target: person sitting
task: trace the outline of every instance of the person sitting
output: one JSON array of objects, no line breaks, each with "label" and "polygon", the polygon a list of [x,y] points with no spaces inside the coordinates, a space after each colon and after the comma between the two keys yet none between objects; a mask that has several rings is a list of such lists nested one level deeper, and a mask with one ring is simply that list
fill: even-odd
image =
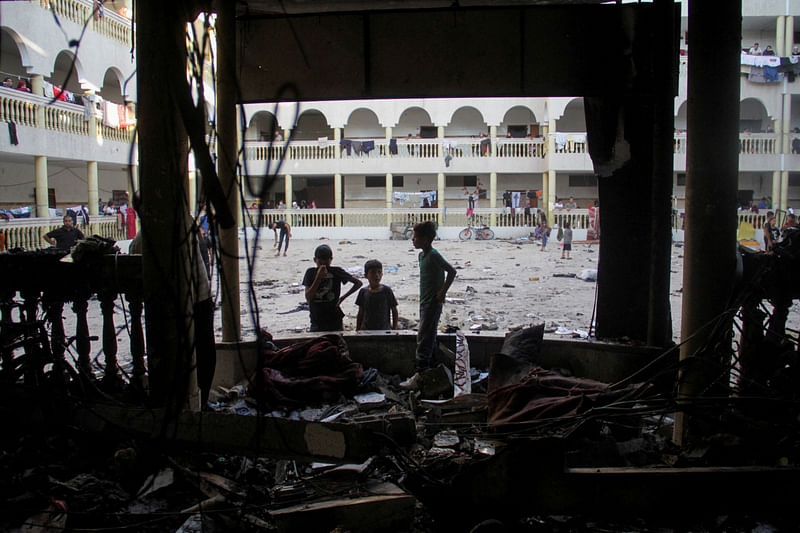
[{"label": "person sitting", "polygon": [[759,43],[755,42],[748,52],[751,55],[762,55],[763,51],[759,48]]},{"label": "person sitting", "polygon": [[26,80],[22,79],[20,79],[17,85],[16,89],[21,91],[28,92],[30,93],[31,91]]},{"label": "person sitting", "polygon": [[3,81],[3,84],[2,84],[4,87],[13,88],[13,81],[10,77],[6,77]]},{"label": "person sitting", "polygon": [[765,56],[774,56],[776,55],[774,51],[771,46],[772,45],[767,45],[762,55]]}]

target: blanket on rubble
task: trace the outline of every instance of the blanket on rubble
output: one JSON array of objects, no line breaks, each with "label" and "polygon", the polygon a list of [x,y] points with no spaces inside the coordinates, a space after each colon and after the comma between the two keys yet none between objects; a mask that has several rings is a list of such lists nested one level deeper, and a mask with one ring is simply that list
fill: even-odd
[{"label": "blanket on rubble", "polygon": [[[251,382],[250,393],[262,404],[273,407],[282,404],[304,404],[337,400],[341,394],[352,396],[361,382],[364,374],[362,366],[350,359],[347,345],[340,335],[328,334],[300,343],[277,349],[272,342],[263,342],[263,361],[260,368]],[[271,341],[269,333],[262,331],[262,338]]]}]

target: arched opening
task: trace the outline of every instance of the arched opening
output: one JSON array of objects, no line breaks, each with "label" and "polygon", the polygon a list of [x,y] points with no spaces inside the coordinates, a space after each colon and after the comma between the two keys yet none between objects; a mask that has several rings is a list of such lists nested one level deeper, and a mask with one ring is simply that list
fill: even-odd
[{"label": "arched opening", "polygon": [[325,137],[332,139],[334,135],[333,130],[328,124],[326,117],[319,110],[308,110],[303,112],[298,118],[297,123],[293,131],[293,138],[296,140],[315,140],[321,137]]},{"label": "arched opening", "polygon": [[[79,81],[82,76],[83,70],[79,60],[75,57],[73,53],[65,50],[60,52],[56,58],[52,75],[48,79],[49,82],[64,89],[65,90],[75,94],[82,94],[82,90]],[[116,92],[119,93],[119,88]]]},{"label": "arched opening", "polygon": [[685,132],[687,125],[687,114],[688,102],[684,101],[679,107],[675,119],[674,127],[677,132]]},{"label": "arched opening", "polygon": [[415,107],[404,110],[399,119],[397,125],[394,129],[394,135],[397,137],[405,137],[410,136],[415,137],[421,135],[423,127],[432,128],[433,124],[429,114],[421,108]]},{"label": "arched opening", "polygon": [[584,99],[581,97],[570,101],[566,108],[561,118],[557,120],[557,131],[562,132],[586,132],[586,126],[584,108]]},{"label": "arched opening", "polygon": [[535,115],[530,109],[524,106],[514,106],[506,112],[498,132],[498,136],[522,138],[527,136],[536,137],[540,136],[539,127]]},{"label": "arched opening", "polygon": [[247,128],[245,134],[245,140],[250,141],[260,141],[267,142],[274,139],[277,134],[283,134],[274,115],[270,112],[266,111],[259,111],[253,115]]},{"label": "arched opening", "polygon": [[758,133],[766,131],[767,127],[773,125],[765,107],[761,101],[755,98],[746,98],[740,102],[740,132],[745,132]]},{"label": "arched opening", "polygon": [[108,69],[104,76],[103,85],[99,94],[106,100],[120,104],[124,102],[124,98],[122,92],[122,83],[120,74],[114,69]]},{"label": "arched opening", "polygon": [[478,136],[482,134],[488,135],[488,127],[482,114],[475,107],[461,107],[454,112],[449,123],[445,128],[445,136]]},{"label": "arched opening", "polygon": [[4,28],[0,29],[0,77],[4,80],[9,77],[12,83],[12,87],[16,87],[20,79],[30,81],[22,64],[22,55],[11,33]]},{"label": "arched opening", "polygon": [[351,113],[343,130],[343,136],[346,138],[375,138],[384,136],[384,130],[380,125],[377,115],[371,110],[364,108],[358,108]]}]

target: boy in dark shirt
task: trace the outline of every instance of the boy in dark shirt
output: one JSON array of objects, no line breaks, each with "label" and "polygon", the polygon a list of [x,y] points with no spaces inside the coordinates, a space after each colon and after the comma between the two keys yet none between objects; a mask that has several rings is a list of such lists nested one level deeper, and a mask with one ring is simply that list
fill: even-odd
[{"label": "boy in dark shirt", "polygon": [[390,287],[380,284],[383,274],[381,262],[373,259],[365,262],[365,276],[369,282],[369,287],[361,288],[356,298],[355,304],[359,307],[356,330],[379,330],[398,329],[398,314],[397,301]]},{"label": "boy in dark shirt", "polygon": [[[341,268],[331,266],[333,255],[330,246],[322,244],[316,248],[314,259],[317,266],[309,268],[304,275],[303,282],[306,299],[309,305],[311,327],[309,331],[339,331],[343,329],[342,319],[344,315],[339,306],[347,297],[362,286],[362,282]],[[353,282],[353,285],[345,295],[340,297],[341,283]]]}]

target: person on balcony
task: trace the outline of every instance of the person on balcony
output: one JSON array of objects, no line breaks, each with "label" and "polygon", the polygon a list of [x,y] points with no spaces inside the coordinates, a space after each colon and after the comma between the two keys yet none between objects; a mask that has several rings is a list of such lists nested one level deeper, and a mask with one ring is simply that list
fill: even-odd
[{"label": "person on balcony", "polygon": [[6,77],[3,82],[3,85],[4,87],[13,88],[13,81],[10,77]]},{"label": "person on balcony", "polygon": [[765,247],[765,251],[768,252],[772,251],[774,244],[779,240],[780,232],[776,226],[776,222],[774,214],[772,211],[768,211],[766,216],[767,218],[763,226],[763,234]]},{"label": "person on balcony", "polygon": [[31,90],[28,85],[27,80],[21,79],[20,79],[17,85],[16,89],[22,91],[30,93],[32,91]]},{"label": "person on balcony", "polygon": [[66,214],[63,218],[63,226],[55,229],[49,232],[44,236],[44,240],[58,249],[69,251],[78,241],[84,239],[84,234],[78,228],[74,227],[72,217]]},{"label": "person on balcony", "polygon": [[[289,224],[283,220],[279,220],[270,224],[270,229],[273,230],[275,237],[275,242],[272,248],[277,248],[276,256],[280,256],[281,248],[282,246],[284,250],[283,256],[287,256],[289,242],[291,235],[291,229]],[[285,247],[283,244],[285,238]]]},{"label": "person on balcony", "polygon": [[765,56],[774,56],[776,55],[774,51],[771,46],[772,45],[767,45],[762,55]]},{"label": "person on balcony", "polygon": [[577,204],[574,199],[574,197],[570,196],[568,202],[564,203],[564,207],[568,210],[577,208]]},{"label": "person on balcony", "polygon": [[759,43],[755,42],[753,46],[749,49],[748,53],[751,55],[762,55],[763,51],[759,48]]}]

